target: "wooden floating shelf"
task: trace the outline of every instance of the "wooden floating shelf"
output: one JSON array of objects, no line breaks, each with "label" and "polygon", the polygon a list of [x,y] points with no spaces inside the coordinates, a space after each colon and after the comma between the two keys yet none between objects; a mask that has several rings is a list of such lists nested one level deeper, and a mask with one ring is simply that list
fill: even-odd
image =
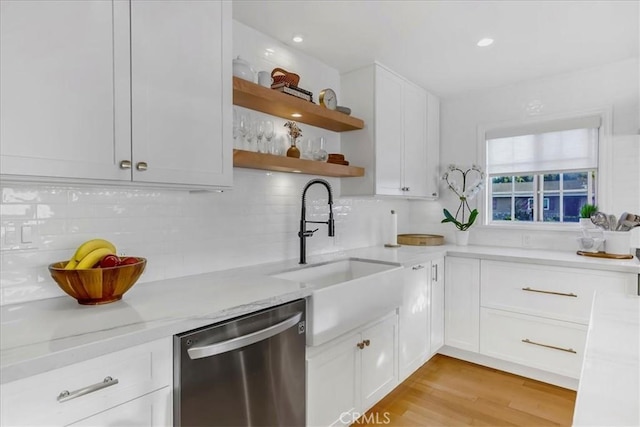
[{"label": "wooden floating shelf", "polygon": [[283,172],[301,173],[305,174],[336,177],[360,177],[364,176],[364,168],[353,166],[347,166],[317,161],[287,157],[234,149],[233,162],[234,167],[249,168]]},{"label": "wooden floating shelf", "polygon": [[[272,89],[264,87],[237,77],[233,77],[233,104],[283,118],[338,132],[357,130],[364,127],[364,120],[338,112]],[[291,117],[295,113],[301,114],[301,117]]]}]

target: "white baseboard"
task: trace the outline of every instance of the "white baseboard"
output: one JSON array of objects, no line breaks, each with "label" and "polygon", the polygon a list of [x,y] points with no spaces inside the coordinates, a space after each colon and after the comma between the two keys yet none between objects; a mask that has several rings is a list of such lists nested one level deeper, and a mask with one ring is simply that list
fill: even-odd
[{"label": "white baseboard", "polygon": [[505,361],[477,353],[472,352],[444,345],[437,353],[464,360],[470,362],[507,372],[536,380],[572,390],[578,390],[579,379],[577,379],[564,376],[525,366],[511,362]]}]

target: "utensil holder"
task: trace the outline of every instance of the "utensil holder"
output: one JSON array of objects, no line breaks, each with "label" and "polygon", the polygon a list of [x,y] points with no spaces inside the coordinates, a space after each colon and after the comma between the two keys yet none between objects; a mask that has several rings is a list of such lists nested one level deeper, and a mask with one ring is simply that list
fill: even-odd
[{"label": "utensil holder", "polygon": [[605,252],[610,254],[614,254],[623,255],[631,254],[631,233],[628,231],[604,231],[605,241]]}]

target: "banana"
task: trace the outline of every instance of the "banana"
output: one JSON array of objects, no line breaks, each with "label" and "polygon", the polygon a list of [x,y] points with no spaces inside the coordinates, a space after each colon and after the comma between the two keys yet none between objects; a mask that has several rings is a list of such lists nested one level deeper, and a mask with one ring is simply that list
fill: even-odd
[{"label": "banana", "polygon": [[95,250],[101,248],[107,248],[111,250],[115,255],[116,251],[115,246],[110,242],[106,240],[102,239],[93,239],[85,242],[79,246],[73,256],[69,262],[65,267],[65,269],[73,269],[77,268],[77,264],[90,253]]},{"label": "banana", "polygon": [[116,253],[109,248],[102,247],[94,250],[85,256],[77,265],[74,269],[90,269],[107,255]]}]

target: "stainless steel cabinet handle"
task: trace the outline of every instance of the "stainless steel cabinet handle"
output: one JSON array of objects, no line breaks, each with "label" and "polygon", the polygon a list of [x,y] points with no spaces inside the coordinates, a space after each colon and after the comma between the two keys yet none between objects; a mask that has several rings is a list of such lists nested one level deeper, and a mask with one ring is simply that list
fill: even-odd
[{"label": "stainless steel cabinet handle", "polygon": [[425,268],[424,265],[416,265],[418,266],[414,266],[413,265],[412,270],[420,270]]},{"label": "stainless steel cabinet handle", "polygon": [[102,382],[98,383],[70,392],[67,390],[62,391],[58,396],[57,399],[58,402],[62,403],[99,390],[115,385],[119,383],[118,379],[114,379],[110,376],[106,376]]},{"label": "stainless steel cabinet handle", "polygon": [[146,162],[138,162],[136,165],[136,169],[139,171],[146,171],[148,168],[148,166]]},{"label": "stainless steel cabinet handle", "polygon": [[131,161],[129,160],[122,160],[120,163],[120,168],[123,169],[131,169],[132,165]]},{"label": "stainless steel cabinet handle", "polygon": [[253,344],[257,342],[265,340],[299,323],[302,317],[302,313],[298,312],[291,317],[281,322],[261,330],[249,334],[206,346],[188,348],[187,353],[192,360],[199,359],[223,353]]},{"label": "stainless steel cabinet handle", "polygon": [[438,282],[438,264],[433,264],[432,267],[434,271],[434,276],[433,280],[434,282]]},{"label": "stainless steel cabinet handle", "polygon": [[535,342],[528,339],[522,339],[521,341],[525,343],[539,346],[548,348],[562,351],[571,353],[576,354],[577,352],[571,348],[566,349],[566,348],[559,347]]},{"label": "stainless steel cabinet handle", "polygon": [[565,293],[550,291],[541,290],[533,289],[529,287],[525,287],[521,289],[524,291],[533,292],[548,294],[563,296],[572,297],[577,297],[577,294],[571,293]]}]

